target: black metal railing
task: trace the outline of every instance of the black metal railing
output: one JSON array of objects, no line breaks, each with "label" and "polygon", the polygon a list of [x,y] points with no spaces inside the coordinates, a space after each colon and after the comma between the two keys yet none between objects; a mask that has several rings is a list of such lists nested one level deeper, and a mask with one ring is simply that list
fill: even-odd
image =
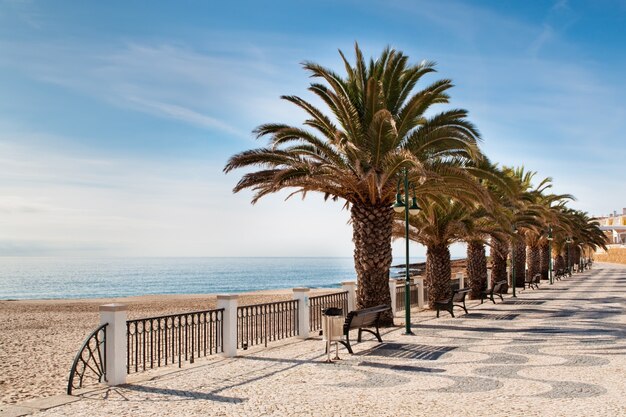
[{"label": "black metal railing", "polygon": [[[403,310],[405,307],[405,283],[396,287],[396,310]],[[411,307],[418,307],[418,284],[410,284],[410,303]]]},{"label": "black metal railing", "polygon": [[298,300],[276,302],[244,306],[237,307],[237,348],[241,348],[246,349],[251,346],[262,344],[266,346],[268,341],[274,341],[298,335],[298,318],[299,304]]},{"label": "black metal railing", "polygon": [[67,389],[67,394],[71,395],[73,389],[81,389],[89,380],[95,383],[106,381],[106,330],[108,323],[98,327],[88,336],[74,359],[70,372]]},{"label": "black metal railing", "polygon": [[223,352],[223,319],[224,309],[210,310],[131,320],[127,321],[127,373],[137,372],[177,363],[181,368],[183,360],[193,363],[195,358]]},{"label": "black metal railing", "polygon": [[333,307],[342,309],[343,316],[345,317],[348,312],[348,291],[341,292],[319,296],[311,297],[309,299],[310,308],[309,313],[309,327],[310,331],[316,331],[322,329],[322,311],[327,308]]}]

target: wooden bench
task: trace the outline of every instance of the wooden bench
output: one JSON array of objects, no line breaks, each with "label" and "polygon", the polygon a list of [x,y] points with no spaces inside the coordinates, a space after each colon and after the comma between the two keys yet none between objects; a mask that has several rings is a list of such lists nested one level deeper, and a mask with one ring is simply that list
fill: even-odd
[{"label": "wooden bench", "polygon": [[[361,342],[362,332],[368,332],[374,335],[378,341],[382,343],[382,339],[379,332],[379,319],[382,314],[390,309],[390,307],[385,305],[379,305],[379,306],[358,310],[350,311],[346,317],[343,328],[343,333],[346,339],[338,341],[345,346],[350,354],[354,354],[350,342],[349,334],[350,330],[358,329],[358,333],[357,342]],[[368,329],[373,327],[375,330]]]},{"label": "wooden bench", "polygon": [[439,300],[434,302],[434,306],[437,312],[437,319],[439,316],[441,309],[448,311],[454,318],[453,307],[462,307],[466,314],[468,313],[465,304],[465,299],[466,295],[471,291],[468,287],[463,289],[457,289],[453,290],[452,294],[448,299]]},{"label": "wooden bench", "polygon": [[541,280],[541,275],[542,274],[538,273],[533,276],[534,277],[527,276],[524,283],[524,289],[526,289],[526,285],[527,287],[532,289],[539,288],[540,278]]},{"label": "wooden bench", "polygon": [[554,276],[555,279],[560,281],[565,275],[566,274],[565,269],[557,269]]},{"label": "wooden bench", "polygon": [[486,298],[491,300],[495,305],[494,295],[498,295],[503,302],[503,294],[507,293],[508,289],[508,284],[506,280],[502,280],[495,283],[491,289],[486,289],[481,292],[481,305]]}]

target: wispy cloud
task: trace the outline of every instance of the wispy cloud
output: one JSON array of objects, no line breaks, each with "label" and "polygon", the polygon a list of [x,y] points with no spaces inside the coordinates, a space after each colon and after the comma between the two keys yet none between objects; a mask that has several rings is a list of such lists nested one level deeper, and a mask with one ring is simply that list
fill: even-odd
[{"label": "wispy cloud", "polygon": [[188,108],[179,105],[171,104],[148,100],[137,97],[130,96],[126,98],[131,103],[137,104],[139,110],[157,115],[171,118],[195,125],[211,129],[215,129],[230,133],[239,136],[248,136],[248,134],[236,129],[229,125],[215,118],[201,114]]},{"label": "wispy cloud", "polygon": [[[284,86],[289,83],[289,72],[280,71],[283,62],[291,58],[284,56],[284,51],[275,51],[270,48],[261,52],[258,47],[250,47],[227,54],[219,49],[200,51],[179,45],[126,43],[115,46],[108,45],[95,48],[91,45],[47,42],[6,42],[0,42],[0,66],[15,68],[38,80],[54,84],[89,95],[116,106],[146,113],[154,116],[177,120],[195,126],[223,132],[241,137],[249,137],[249,132],[266,109],[256,107],[250,104],[274,96],[279,107],[278,95],[290,89]],[[250,121],[248,126],[241,126],[242,116]],[[299,70],[294,57],[291,63],[293,70]]]},{"label": "wispy cloud", "polygon": [[554,38],[554,31],[552,27],[548,24],[544,24],[541,32],[534,39],[531,43],[528,49],[531,56],[536,58],[539,54],[540,50],[544,47],[544,45]]}]

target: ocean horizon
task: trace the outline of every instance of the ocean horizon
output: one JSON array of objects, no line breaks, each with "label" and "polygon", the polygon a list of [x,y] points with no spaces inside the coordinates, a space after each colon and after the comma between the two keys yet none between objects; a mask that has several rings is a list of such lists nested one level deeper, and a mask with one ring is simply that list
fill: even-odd
[{"label": "ocean horizon", "polygon": [[[0,257],[0,300],[105,298],[149,295],[233,293],[299,287],[324,288],[338,287],[341,281],[356,280],[353,257],[100,257],[96,258],[46,257]],[[412,257],[411,262],[424,262],[424,257]],[[392,265],[402,264],[404,259],[394,259]],[[391,277],[402,272],[392,267]]]}]

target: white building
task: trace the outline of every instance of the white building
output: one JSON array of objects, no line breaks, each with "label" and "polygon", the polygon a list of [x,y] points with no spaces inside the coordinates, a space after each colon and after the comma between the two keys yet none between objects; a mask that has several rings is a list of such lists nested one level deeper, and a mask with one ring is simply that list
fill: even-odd
[{"label": "white building", "polygon": [[609,244],[626,244],[626,208],[623,208],[622,213],[618,214],[615,210],[612,214],[605,217],[596,218],[600,224],[600,229],[603,230],[607,237]]}]

